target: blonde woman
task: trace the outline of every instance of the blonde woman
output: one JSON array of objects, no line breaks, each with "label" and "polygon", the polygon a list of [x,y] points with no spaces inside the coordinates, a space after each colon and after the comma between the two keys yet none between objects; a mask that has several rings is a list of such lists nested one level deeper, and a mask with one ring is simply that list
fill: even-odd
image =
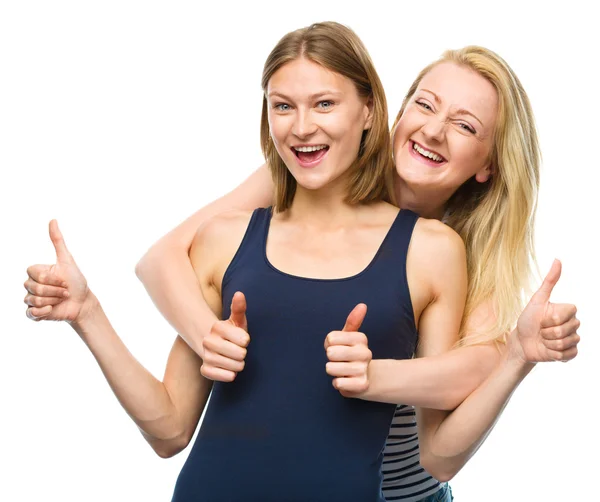
[{"label": "blonde woman", "polygon": [[[350,375],[355,355],[338,355],[328,345],[329,369],[335,385],[344,396],[399,404],[389,434],[383,463],[384,491],[387,500],[450,500],[448,488],[438,482],[448,480],[466,463],[486,437],[511,394],[536,361],[568,360],[576,356],[578,322],[573,306],[550,304],[550,291],[560,275],[560,264],[555,263],[545,282],[516,323],[530,278],[530,261],[533,256],[532,232],[539,175],[539,152],[531,108],[526,95],[514,73],[499,56],[483,48],[471,47],[445,53],[440,60],[422,70],[407,95],[393,129],[393,149],[396,166],[395,193],[400,206],[430,218],[442,219],[462,236],[467,250],[469,279],[465,320],[453,337],[422,337],[414,360],[371,360],[363,379]],[[232,209],[250,209],[271,204],[274,187],[266,167],[261,167],[237,189],[192,216],[155,245],[137,266],[137,273],[162,312],[194,350],[203,358],[202,374],[211,379],[231,382],[244,368],[245,342],[236,319],[214,323],[187,255],[197,228],[213,215]],[[38,296],[29,315],[42,319],[52,307],[39,298],[39,268],[31,269],[27,289]],[[366,340],[356,343],[359,330],[331,333],[334,347],[366,345]],[[417,438],[414,409],[408,404],[417,406],[420,443]],[[419,324],[419,331],[437,328]]]}]

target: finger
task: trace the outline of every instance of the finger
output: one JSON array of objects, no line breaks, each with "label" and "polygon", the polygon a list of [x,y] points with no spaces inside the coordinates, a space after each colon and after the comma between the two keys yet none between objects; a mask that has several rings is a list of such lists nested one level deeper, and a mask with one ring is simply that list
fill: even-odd
[{"label": "finger", "polygon": [[61,233],[56,220],[51,220],[49,226],[49,231],[50,237],[56,251],[57,263],[72,263],[73,259],[65,244],[64,239]]},{"label": "finger", "polygon": [[52,310],[52,306],[48,306],[41,308],[31,307],[26,310],[26,316],[30,319],[36,321],[41,320],[46,317],[50,314]]},{"label": "finger", "polygon": [[364,345],[347,346],[339,345],[331,346],[326,350],[327,357],[329,361],[339,362],[360,361],[369,361],[372,356],[371,351]]},{"label": "finger", "polygon": [[25,304],[32,307],[43,308],[43,307],[56,305],[62,302],[63,300],[62,298],[48,297],[40,297],[29,294],[25,296],[24,301]]},{"label": "finger", "polygon": [[548,307],[549,307],[541,322],[542,329],[543,328],[558,326],[563,324],[576,315],[577,309],[575,305],[569,304],[558,304],[550,303]]},{"label": "finger", "polygon": [[561,274],[562,266],[561,262],[557,259],[555,259],[551,267],[551,268],[537,292],[533,295],[532,300],[537,303],[541,303],[549,301],[552,291],[559,279]]},{"label": "finger", "polygon": [[574,333],[578,330],[580,326],[580,322],[578,318],[574,317],[568,321],[560,326],[556,326],[549,328],[543,328],[540,332],[543,339],[548,340],[556,340],[564,338]]},{"label": "finger", "polygon": [[348,316],[345,324],[342,331],[347,332],[358,331],[366,315],[367,311],[367,307],[365,303],[360,303],[354,307]]},{"label": "finger", "polygon": [[546,340],[542,343],[550,350],[563,352],[571,348],[576,346],[580,341],[580,337],[576,332],[566,337],[556,340]]},{"label": "finger", "polygon": [[243,361],[246,357],[247,351],[246,349],[230,341],[217,336],[212,336],[208,335],[203,341],[203,347],[205,351],[207,351],[222,355],[224,357],[239,361]]},{"label": "finger", "polygon": [[548,350],[548,354],[551,360],[558,361],[566,362],[572,360],[577,356],[578,352],[577,345],[564,351],[560,351]]},{"label": "finger", "polygon": [[231,308],[231,312],[229,320],[237,327],[242,329],[247,330],[246,310],[247,306],[245,296],[243,293],[238,291],[234,295],[232,299]]},{"label": "finger", "polygon": [[24,284],[25,289],[31,294],[37,296],[42,297],[46,297],[65,298],[69,296],[68,290],[64,288],[55,286],[50,286],[43,284],[37,282],[32,279],[27,279]]},{"label": "finger", "polygon": [[247,347],[250,341],[250,336],[244,329],[237,327],[226,321],[217,321],[211,329],[211,334],[214,334],[239,346],[240,347]]},{"label": "finger", "polygon": [[326,362],[326,373],[331,376],[336,377],[357,377],[361,375],[364,375],[366,371],[366,367],[365,363],[357,362]]},{"label": "finger", "polygon": [[325,343],[326,349],[331,346],[341,345],[350,346],[362,344],[367,346],[368,342],[366,335],[360,332],[356,332],[332,331],[327,335]]},{"label": "finger", "polygon": [[369,385],[367,380],[363,377],[356,377],[352,378],[337,378],[333,379],[332,383],[333,387],[337,389],[344,397],[350,397],[358,395],[363,393],[368,389]]},{"label": "finger", "polygon": [[32,280],[41,284],[62,287],[66,287],[67,285],[63,279],[59,277],[55,274],[51,272],[51,265],[34,265],[27,268],[27,274]]},{"label": "finger", "polygon": [[562,359],[560,359],[560,361],[565,362],[567,362],[575,358],[578,354],[578,350],[577,346],[575,346],[561,353],[562,355]]},{"label": "finger", "polygon": [[201,373],[205,378],[216,381],[225,382],[232,382],[237,375],[237,373],[219,368],[211,367],[207,366],[203,364],[201,367]]},{"label": "finger", "polygon": [[206,352],[206,350],[204,354],[203,364],[209,367],[219,368],[224,370],[236,372],[236,373],[242,371],[246,362],[230,359],[210,351]]}]

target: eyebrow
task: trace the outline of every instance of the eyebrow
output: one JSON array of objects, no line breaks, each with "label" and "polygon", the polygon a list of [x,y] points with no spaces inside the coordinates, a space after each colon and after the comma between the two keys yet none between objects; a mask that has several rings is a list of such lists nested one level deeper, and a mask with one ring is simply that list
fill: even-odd
[{"label": "eyebrow", "polygon": [[[463,115],[467,115],[471,116],[480,123],[483,128],[484,126],[482,122],[476,115],[469,111],[463,108],[461,108],[456,110],[455,109],[455,113]],[[441,99],[433,92],[427,89],[421,89],[419,90],[427,92],[431,94],[432,94],[435,100],[438,104],[441,104]]]},{"label": "eyebrow", "polygon": [[[310,101],[316,100],[321,97],[328,95],[336,96],[340,96],[344,93],[330,90],[325,90],[320,92],[318,92],[308,97]],[[269,98],[277,96],[284,99],[288,100],[293,101],[293,100],[284,94],[277,91],[273,91],[268,94]]]}]

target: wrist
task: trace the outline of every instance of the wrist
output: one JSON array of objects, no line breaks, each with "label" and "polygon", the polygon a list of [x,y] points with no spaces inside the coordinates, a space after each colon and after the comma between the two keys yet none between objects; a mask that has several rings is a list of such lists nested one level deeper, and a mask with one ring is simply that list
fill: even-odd
[{"label": "wrist", "polygon": [[524,376],[530,372],[534,368],[536,364],[527,360],[524,353],[523,349],[519,340],[519,334],[517,328],[514,328],[507,338],[505,362],[511,369]]},{"label": "wrist", "polygon": [[78,334],[82,335],[89,331],[89,329],[94,323],[102,309],[98,300],[92,292],[89,291],[75,320],[69,322],[73,328]]}]

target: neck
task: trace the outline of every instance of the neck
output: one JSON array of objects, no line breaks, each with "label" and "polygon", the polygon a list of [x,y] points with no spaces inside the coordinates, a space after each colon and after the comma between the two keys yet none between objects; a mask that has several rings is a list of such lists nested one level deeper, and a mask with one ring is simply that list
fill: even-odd
[{"label": "neck", "polygon": [[289,209],[285,211],[287,219],[292,219],[309,223],[316,223],[336,226],[355,217],[356,207],[345,202],[345,191],[334,193],[328,190],[308,190],[298,186],[293,200]]},{"label": "neck", "polygon": [[425,218],[442,220],[446,211],[446,205],[451,194],[445,194],[441,195],[439,191],[417,186],[410,186],[396,175],[395,178],[395,192],[400,209],[408,209]]}]

